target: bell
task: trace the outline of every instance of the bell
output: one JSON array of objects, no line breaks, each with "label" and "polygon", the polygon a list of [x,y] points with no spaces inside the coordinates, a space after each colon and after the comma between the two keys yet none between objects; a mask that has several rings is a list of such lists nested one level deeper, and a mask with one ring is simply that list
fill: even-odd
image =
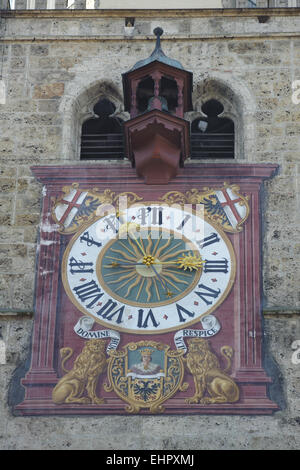
[{"label": "bell", "polygon": [[147,111],[149,111],[153,109],[157,109],[157,104],[156,106],[155,100],[159,100],[160,102],[159,110],[160,109],[163,111],[168,112],[168,104],[166,98],[160,96],[156,97],[152,96],[149,100],[148,102]]}]

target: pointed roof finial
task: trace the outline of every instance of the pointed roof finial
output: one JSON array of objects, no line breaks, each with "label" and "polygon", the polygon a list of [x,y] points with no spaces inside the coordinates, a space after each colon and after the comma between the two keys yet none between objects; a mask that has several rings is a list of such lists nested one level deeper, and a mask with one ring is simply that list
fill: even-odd
[{"label": "pointed roof finial", "polygon": [[160,36],[162,36],[164,32],[164,30],[160,27],[156,27],[153,31],[154,35],[157,36],[157,41],[156,46],[160,47]]},{"label": "pointed roof finial", "polygon": [[163,34],[164,32],[162,28],[158,27],[156,27],[153,31],[153,32],[156,37],[156,46],[150,57],[157,56],[161,56],[159,55],[165,56],[165,55],[161,48],[161,43],[160,38]]},{"label": "pointed roof finial", "polygon": [[154,50],[152,53],[149,58],[138,61],[131,70],[132,71],[142,67],[152,62],[157,61],[161,62],[174,67],[181,69],[183,69],[183,68],[182,64],[178,61],[173,59],[171,59],[165,55],[161,47],[161,43],[160,38],[163,34],[164,32],[162,28],[160,27],[156,27],[153,31],[153,32],[156,37],[156,45]]}]

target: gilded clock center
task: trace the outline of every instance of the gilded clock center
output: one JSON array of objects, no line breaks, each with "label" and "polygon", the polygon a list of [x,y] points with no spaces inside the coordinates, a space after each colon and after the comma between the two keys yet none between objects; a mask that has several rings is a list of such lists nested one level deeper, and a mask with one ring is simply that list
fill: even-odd
[{"label": "gilded clock center", "polygon": [[143,258],[139,259],[137,264],[135,268],[137,273],[138,274],[142,276],[147,278],[151,278],[155,277],[162,272],[162,265],[159,260],[160,259],[155,258],[152,256],[144,256]]}]

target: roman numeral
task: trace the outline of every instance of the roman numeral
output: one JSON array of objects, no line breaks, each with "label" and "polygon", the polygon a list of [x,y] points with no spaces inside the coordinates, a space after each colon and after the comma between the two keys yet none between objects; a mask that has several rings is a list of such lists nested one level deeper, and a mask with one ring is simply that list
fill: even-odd
[{"label": "roman numeral", "polygon": [[223,260],[205,260],[204,268],[204,272],[207,273],[211,272],[228,273],[228,261],[225,257]]},{"label": "roman numeral", "polygon": [[94,239],[90,236],[88,230],[87,232],[83,232],[85,233],[80,237],[80,242],[86,242],[87,246],[89,247],[93,245],[100,247],[102,246],[102,243],[94,241]]},{"label": "roman numeral", "polygon": [[93,262],[87,262],[77,261],[73,256],[69,261],[69,265],[71,274],[82,273],[93,273],[94,269],[88,267],[93,266]]},{"label": "roman numeral", "polygon": [[156,225],[162,225],[163,221],[163,208],[159,207],[160,208],[154,207],[152,209],[152,220],[151,224]]},{"label": "roman numeral", "polygon": [[110,298],[106,303],[97,313],[97,315],[101,316],[102,318],[110,321],[117,315],[116,323],[118,324],[122,323],[123,311],[124,313],[125,306],[123,306],[112,312],[115,308],[117,306],[117,302],[113,302]]},{"label": "roman numeral", "polygon": [[195,292],[207,305],[211,305],[212,303],[212,301],[207,300],[206,297],[213,298],[217,298],[219,295],[221,291],[220,289],[216,290],[212,289],[208,287],[203,284],[199,284],[198,287],[202,290],[199,292]]},{"label": "roman numeral", "polygon": [[202,240],[201,241],[197,241],[197,245],[202,249],[205,247],[218,242],[220,241],[220,239],[217,234],[218,233],[212,233],[210,236],[206,237]]},{"label": "roman numeral", "polygon": [[176,229],[177,230],[182,230],[184,226],[188,221],[190,218],[191,220],[191,215],[188,214],[188,216],[187,214],[181,223]]},{"label": "roman numeral", "polygon": [[188,316],[189,317],[193,318],[195,315],[195,313],[193,312],[191,312],[186,309],[178,304],[176,304],[178,316],[179,316],[179,320],[180,322],[184,322],[186,321],[186,317],[185,319],[182,314],[184,314]]},{"label": "roman numeral", "polygon": [[93,306],[103,295],[103,293],[101,293],[101,290],[93,280],[89,282],[73,288],[73,289],[78,297],[81,301],[81,302],[85,302],[88,299],[94,299],[85,307],[89,308]]},{"label": "roman numeral", "polygon": [[162,207],[156,208],[158,207],[149,207],[145,208],[140,208],[140,213],[138,217],[141,219],[141,225],[147,225],[145,224],[156,225],[162,225],[163,223],[163,209]]},{"label": "roman numeral", "polygon": [[[113,215],[109,217],[106,217],[104,220],[104,221],[107,225],[106,226],[106,231],[110,229],[115,233],[118,233],[119,220],[114,216]],[[116,225],[112,222],[117,221],[117,225]]]},{"label": "roman numeral", "polygon": [[137,324],[138,328],[146,328],[148,327],[148,323],[150,320],[152,324],[155,328],[159,326],[159,323],[157,322],[151,309],[149,311],[144,320],[144,310],[142,309],[141,308],[138,312],[138,322]]}]

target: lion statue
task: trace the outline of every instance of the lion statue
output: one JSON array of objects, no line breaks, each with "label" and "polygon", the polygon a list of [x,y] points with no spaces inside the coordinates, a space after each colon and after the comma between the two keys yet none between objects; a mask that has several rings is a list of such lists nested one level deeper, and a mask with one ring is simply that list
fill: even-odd
[{"label": "lion statue", "polygon": [[[195,387],[195,395],[187,400],[188,403],[201,403],[205,404],[214,403],[232,403],[238,401],[239,397],[239,389],[236,383],[225,373],[230,369],[233,352],[232,348],[228,346],[222,346],[221,351],[222,355],[227,359],[227,367],[222,371],[219,361],[215,354],[210,351],[208,341],[202,338],[195,338],[189,342],[189,348],[187,356],[184,360],[189,371],[193,376]],[[207,391],[209,396],[204,396]]]},{"label": "lion statue", "polygon": [[[62,361],[62,367],[66,374],[59,381],[53,390],[52,397],[54,403],[59,404],[65,403],[104,404],[104,399],[96,396],[96,388],[99,375],[103,373],[107,366],[107,361],[105,353],[105,341],[93,339],[87,342],[78,356],[75,361],[72,369],[68,371],[64,367],[65,362],[72,356],[73,351],[70,347],[60,349]],[[86,392],[88,396],[83,396]]]}]

